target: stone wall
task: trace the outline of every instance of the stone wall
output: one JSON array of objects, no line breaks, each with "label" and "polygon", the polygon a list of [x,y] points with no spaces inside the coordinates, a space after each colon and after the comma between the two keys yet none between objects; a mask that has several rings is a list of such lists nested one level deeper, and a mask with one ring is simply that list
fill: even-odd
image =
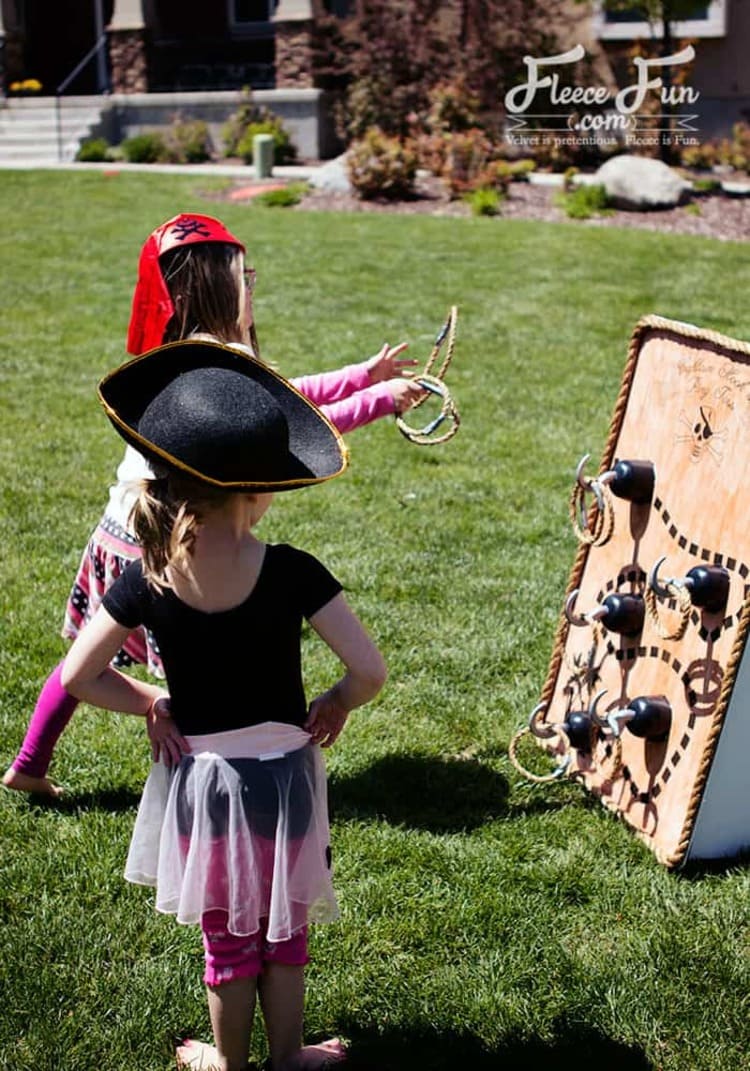
[{"label": "stone wall", "polygon": [[108,41],[111,71],[112,93],[123,94],[144,93],[148,91],[148,74],[144,31],[140,29],[109,30]]},{"label": "stone wall", "polygon": [[312,20],[284,22],[276,22],[276,87],[280,89],[285,88],[311,88],[313,84],[313,51],[312,47],[314,24]]}]

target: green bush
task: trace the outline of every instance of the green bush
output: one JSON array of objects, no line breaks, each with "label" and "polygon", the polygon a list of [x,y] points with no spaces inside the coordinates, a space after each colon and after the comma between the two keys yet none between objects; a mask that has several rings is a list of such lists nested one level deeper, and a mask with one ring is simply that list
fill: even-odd
[{"label": "green bush", "polygon": [[692,183],[692,189],[694,194],[713,194],[721,192],[721,180],[708,177],[695,179]]},{"label": "green bush", "polygon": [[498,214],[500,204],[503,199],[503,195],[498,189],[485,187],[474,190],[464,195],[464,199],[469,205],[473,216],[494,216]]},{"label": "green bush", "polygon": [[257,195],[254,199],[254,203],[269,207],[287,207],[299,204],[308,188],[308,183],[291,183],[283,188],[274,190],[269,190]]},{"label": "green bush", "polygon": [[240,156],[247,163],[252,162],[253,150],[253,139],[256,134],[271,134],[274,140],[274,164],[281,165],[293,162],[296,158],[296,149],[281,119],[268,109],[254,104],[250,89],[244,89],[241,103],[237,109],[222,126],[221,133],[225,157]]},{"label": "green bush", "polygon": [[289,135],[280,120],[276,117],[251,123],[246,127],[243,135],[237,144],[235,154],[241,157],[245,163],[253,163],[253,146],[255,135],[270,134],[274,141],[274,164],[281,165],[292,162],[296,157],[296,151],[290,140]]},{"label": "green bush", "polygon": [[569,192],[558,195],[556,202],[566,213],[572,219],[587,219],[594,215],[606,214],[609,210],[609,199],[604,185],[579,185]]},{"label": "green bush", "polygon": [[132,163],[153,163],[166,160],[169,156],[168,148],[162,135],[157,132],[146,132],[129,138],[123,141],[121,146],[125,160]]},{"label": "green bush", "polygon": [[96,138],[84,141],[80,146],[76,154],[76,160],[80,162],[99,162],[109,160],[109,145],[105,138]]},{"label": "green bush", "polygon": [[362,200],[380,197],[396,199],[413,196],[417,165],[416,153],[410,146],[396,138],[387,136],[377,128],[370,128],[362,138],[354,141],[347,154],[347,164],[350,182]]},{"label": "green bush", "polygon": [[211,159],[213,154],[213,148],[208,125],[204,120],[176,120],[169,129],[167,148],[174,162],[201,163]]}]

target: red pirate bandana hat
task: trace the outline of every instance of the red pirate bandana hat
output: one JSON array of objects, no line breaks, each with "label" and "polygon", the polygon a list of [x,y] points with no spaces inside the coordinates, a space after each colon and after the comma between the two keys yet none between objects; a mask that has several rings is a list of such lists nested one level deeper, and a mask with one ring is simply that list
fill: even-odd
[{"label": "red pirate bandana hat", "polygon": [[127,351],[136,356],[162,345],[165,328],[175,311],[159,264],[159,256],[176,247],[206,242],[221,242],[235,245],[245,253],[245,246],[220,221],[212,217],[198,214],[182,213],[167,221],[154,230],[143,245],[139,259],[138,272],[128,332]]}]

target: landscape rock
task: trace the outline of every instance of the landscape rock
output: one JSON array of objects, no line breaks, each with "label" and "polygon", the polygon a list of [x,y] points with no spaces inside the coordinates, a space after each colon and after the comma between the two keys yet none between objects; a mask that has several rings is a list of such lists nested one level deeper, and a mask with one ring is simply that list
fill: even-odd
[{"label": "landscape rock", "polygon": [[310,185],[317,189],[332,193],[352,193],[352,187],[349,179],[346,161],[346,154],[342,154],[322,165],[314,171],[310,179]]},{"label": "landscape rock", "polygon": [[610,158],[597,170],[594,181],[605,187],[608,196],[615,207],[627,210],[643,210],[675,207],[685,198],[691,186],[678,173],[660,160],[624,154]]}]

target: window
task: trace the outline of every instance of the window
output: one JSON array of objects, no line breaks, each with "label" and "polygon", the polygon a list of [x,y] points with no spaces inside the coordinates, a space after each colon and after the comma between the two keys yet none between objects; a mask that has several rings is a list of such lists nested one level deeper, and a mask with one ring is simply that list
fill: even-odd
[{"label": "window", "polygon": [[[637,38],[661,37],[662,33],[662,25],[660,20],[652,24],[644,20],[636,4],[630,9],[615,11],[607,11],[601,1],[596,3],[592,21],[594,32],[602,40],[631,40]],[[689,19],[672,23],[674,37],[696,38],[723,37],[726,33],[726,9],[730,0],[709,0],[698,5]]]},{"label": "window", "polygon": [[230,22],[233,27],[239,29],[261,23],[267,23],[271,21],[276,7],[276,0],[230,0]]}]

